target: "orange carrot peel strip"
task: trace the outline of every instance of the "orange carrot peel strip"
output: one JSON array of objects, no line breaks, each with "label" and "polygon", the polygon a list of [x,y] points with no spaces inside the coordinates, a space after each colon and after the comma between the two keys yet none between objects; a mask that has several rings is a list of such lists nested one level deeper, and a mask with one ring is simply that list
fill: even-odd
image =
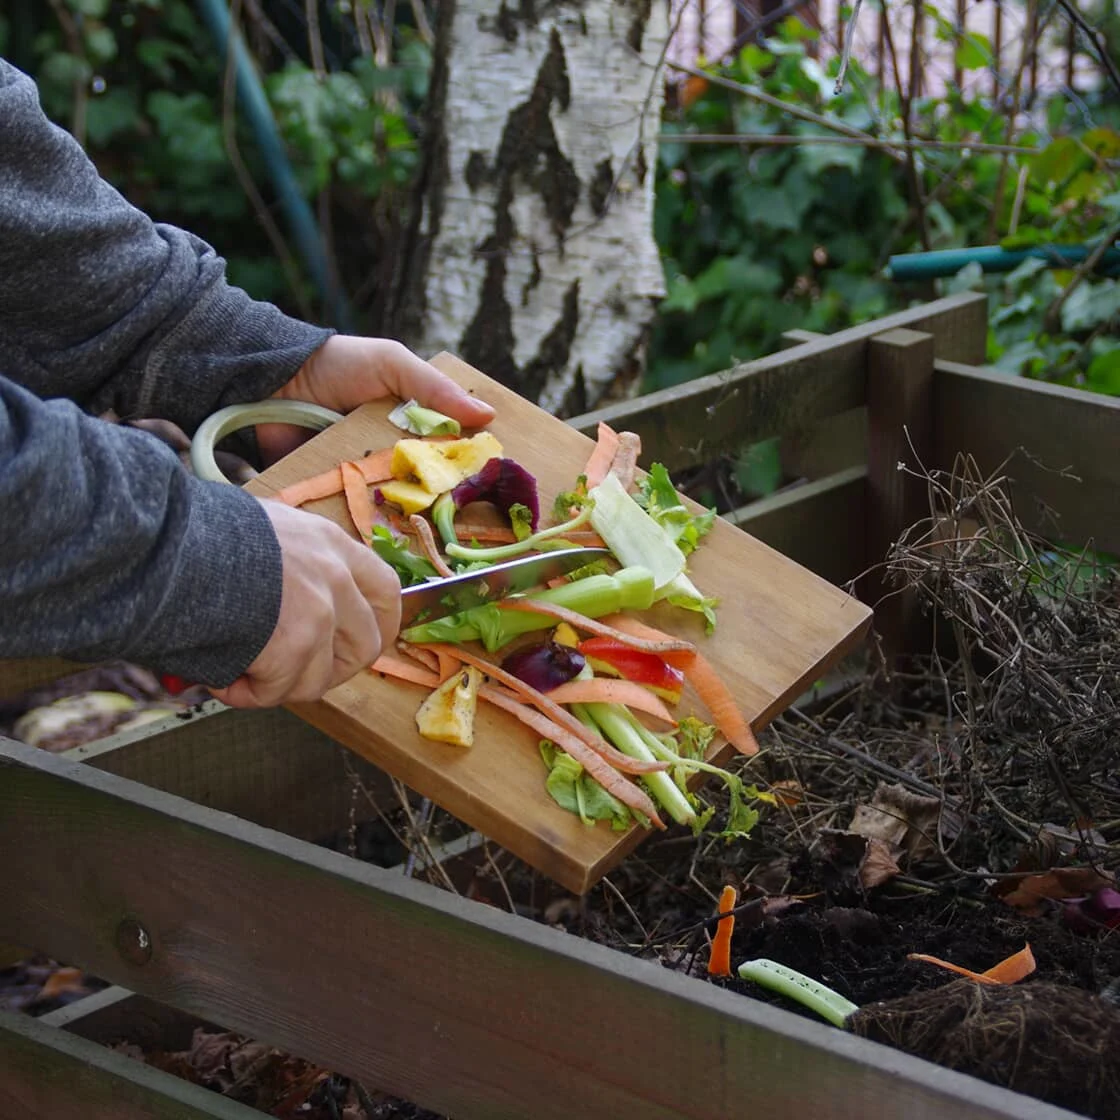
[{"label": "orange carrot peel strip", "polygon": [[430,688],[439,687],[440,681],[435,673],[420,665],[410,663],[391,654],[382,653],[369,667],[368,671]]},{"label": "orange carrot peel strip", "polygon": [[342,480],[348,511],[361,540],[368,543],[371,538],[374,519],[374,511],[367,484],[361,470],[355,462],[343,462],[339,468]]},{"label": "orange carrot peel strip", "polygon": [[[334,467],[327,471],[284,487],[274,497],[290,506],[298,506],[310,501],[323,499],[343,492],[344,484],[340,468]],[[392,448],[387,448],[370,454],[355,462],[367,484],[371,485],[389,480],[392,476],[391,471]]]},{"label": "orange carrot peel strip", "polygon": [[[398,639],[397,646],[399,650],[420,663],[426,668],[433,672],[439,672],[441,667],[440,659],[431,651],[423,647]],[[441,672],[440,677],[441,684],[445,678]]]},{"label": "orange carrot peel strip", "polygon": [[907,959],[929,963],[983,984],[992,985],[1016,983],[1033,973],[1036,968],[1036,962],[1028,942],[1024,948],[981,974],[936,957],[924,954],[908,954]]},{"label": "orange carrot peel strip", "polygon": [[[711,663],[700,652],[695,652],[691,662],[680,666],[710,714],[717,728],[740,753],[750,756],[758,752],[759,746],[751,728],[727,687],[719,677]],[[654,640],[670,637],[662,632],[627,616],[615,615],[602,620],[623,632]],[[669,657],[662,653],[668,662]]]},{"label": "orange carrot peel strip", "polygon": [[492,685],[483,685],[479,692],[480,697],[513,715],[541,736],[551,740],[578,762],[590,776],[596,780],[609,792],[629,808],[646,816],[657,829],[666,828],[653,802],[642,789],[622,776],[599,754],[590,748],[580,739],[536,709]]},{"label": "orange carrot peel strip", "polygon": [[[622,615],[617,615],[604,619],[593,619],[563,606],[538,599],[507,598],[498,602],[499,608],[546,615],[568,623],[575,629],[618,640],[637,650],[656,654],[675,667],[687,669],[697,657],[696,646],[687,640],[675,638],[649,627],[645,627]],[[630,629],[624,628],[624,624],[631,625]],[[636,628],[642,627],[643,633]]]},{"label": "orange carrot peel strip", "polygon": [[620,443],[618,434],[604,422],[599,422],[597,429],[597,442],[582,473],[586,478],[586,484],[588,491],[601,483],[608,472],[618,452]]},{"label": "orange carrot peel strip", "polygon": [[674,727],[678,722],[661,698],[640,684],[630,680],[596,677],[584,680],[574,679],[549,690],[546,695],[555,702],[561,704],[600,702],[622,704],[632,709],[645,712]]},{"label": "orange carrot peel strip", "polygon": [[425,518],[418,514],[412,514],[408,520],[415,531],[424,553],[428,560],[442,577],[450,577],[455,574],[443,557],[436,544],[431,526]]},{"label": "orange carrot peel strip", "polygon": [[609,472],[616,476],[625,491],[629,492],[633,487],[641,445],[640,437],[636,433],[625,431],[618,434],[618,446],[610,467]]},{"label": "orange carrot peel strip", "polygon": [[731,942],[735,921],[733,913],[738,897],[735,887],[727,885],[722,888],[719,900],[718,912],[727,916],[719,921],[712,940],[708,968],[709,975],[724,977],[731,976]]},{"label": "orange carrot peel strip", "polygon": [[431,643],[424,646],[437,654],[441,652],[480,669],[484,674],[509,688],[605,760],[616,770],[633,774],[651,773],[667,769],[667,764],[660,762],[646,762],[631,758],[614,748],[600,736],[586,727],[576,717],[547,696],[495,664],[464,649],[437,643]]}]

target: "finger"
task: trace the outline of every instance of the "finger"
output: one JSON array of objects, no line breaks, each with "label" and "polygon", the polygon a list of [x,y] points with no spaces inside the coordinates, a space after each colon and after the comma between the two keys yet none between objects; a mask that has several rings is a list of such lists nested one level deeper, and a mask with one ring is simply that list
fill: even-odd
[{"label": "finger", "polygon": [[308,429],[292,425],[271,423],[255,425],[255,432],[262,463],[267,467],[289,454],[316,434]]},{"label": "finger", "polygon": [[401,604],[401,589],[400,578],[393,568],[370,551],[360,546],[355,546],[355,556],[350,565],[350,571],[359,592],[375,613],[383,647],[389,645],[395,638],[400,627]]},{"label": "finger", "polygon": [[382,374],[385,385],[397,396],[403,400],[414,398],[422,404],[452,417],[468,427],[484,426],[494,419],[495,411],[492,406],[470,394],[450,378],[403,346],[391,345],[388,349]]},{"label": "finger", "polygon": [[254,709],[269,706],[261,702],[254,689],[255,682],[248,677],[243,675],[234,680],[231,684],[223,688],[213,688],[209,689],[211,696],[220,702],[231,708]]},{"label": "finger", "polygon": [[345,608],[346,625],[336,633],[334,644],[331,687],[341,683],[372,664],[380,654],[382,646],[377,615],[371,605],[354,588],[354,602]]}]

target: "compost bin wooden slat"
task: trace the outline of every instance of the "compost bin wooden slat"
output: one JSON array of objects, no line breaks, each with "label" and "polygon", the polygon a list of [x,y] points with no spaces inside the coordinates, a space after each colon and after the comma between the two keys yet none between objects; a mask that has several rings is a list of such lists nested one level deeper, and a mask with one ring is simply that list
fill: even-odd
[{"label": "compost bin wooden slat", "polygon": [[982,362],[987,328],[987,300],[981,293],[962,293],[802,344],[687,383],[605,407],[568,421],[580,431],[593,432],[598,420],[639,433],[644,448],[671,470],[692,466],[716,454],[735,451],[748,444],[790,431],[809,428],[813,422],[865,404],[867,345],[873,336],[897,328],[925,331],[935,336],[935,356],[949,361]]},{"label": "compost bin wooden slat", "polygon": [[92,666],[61,659],[47,657],[18,660],[14,659],[0,659],[0,699],[14,697],[30,689],[35,688],[72,673],[87,669]]},{"label": "compost bin wooden slat", "polygon": [[120,1054],[27,1017],[0,1011],[0,1116],[8,1120],[157,1120],[261,1120],[261,1113]]},{"label": "compost bin wooden slat", "polygon": [[752,535],[831,582],[842,586],[865,570],[865,528],[867,484],[867,468],[860,465],[778,493],[732,511],[726,517]]},{"label": "compost bin wooden slat", "polygon": [[[0,911],[0,936],[14,936],[132,989],[457,1118],[611,1118],[639,1114],[646,1120],[754,1115],[854,1120],[872,1115],[924,1120],[1056,1120],[1064,1114],[621,954],[83,766],[0,739],[0,857],[16,907]],[[120,922],[142,922],[153,951],[147,963],[130,963],[115,946]]]},{"label": "compost bin wooden slat", "polygon": [[[1056,528],[1041,503],[1060,514],[1059,536],[1079,547],[1092,538],[1099,550],[1120,553],[1120,399],[1017,377],[1002,372],[937,361],[934,392],[936,464],[948,470],[957,451],[972,453],[984,471],[993,471],[1021,446],[1036,462],[1018,454],[1006,472],[1016,482],[1018,513],[1028,526],[1053,536]],[[1081,481],[1061,475],[1064,469]]]},{"label": "compost bin wooden slat", "polygon": [[[173,716],[163,733],[143,735],[144,728],[133,741],[118,743],[114,738],[69,750],[65,755],[109,772],[307,840],[323,841],[348,829],[353,819],[364,820],[376,814],[376,804],[387,804],[390,784],[384,774],[286,710],[243,711],[226,709]],[[351,783],[357,780],[373,801]]]}]

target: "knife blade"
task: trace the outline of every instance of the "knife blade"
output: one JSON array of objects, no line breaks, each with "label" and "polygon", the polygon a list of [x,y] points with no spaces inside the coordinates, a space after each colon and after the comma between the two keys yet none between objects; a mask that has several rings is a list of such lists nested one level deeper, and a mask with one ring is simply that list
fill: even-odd
[{"label": "knife blade", "polygon": [[608,549],[595,547],[576,547],[522,557],[457,576],[430,581],[403,589],[401,595],[401,629],[415,622],[433,620],[540,586],[550,580],[612,555]]}]

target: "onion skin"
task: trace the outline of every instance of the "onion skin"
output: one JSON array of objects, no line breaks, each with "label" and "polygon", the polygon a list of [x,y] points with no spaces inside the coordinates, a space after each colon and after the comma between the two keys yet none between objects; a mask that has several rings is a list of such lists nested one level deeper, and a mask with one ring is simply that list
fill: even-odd
[{"label": "onion skin", "polygon": [[501,663],[501,667],[533,688],[545,693],[575,678],[583,669],[587,659],[576,649],[551,640],[519,648],[507,655]]}]

